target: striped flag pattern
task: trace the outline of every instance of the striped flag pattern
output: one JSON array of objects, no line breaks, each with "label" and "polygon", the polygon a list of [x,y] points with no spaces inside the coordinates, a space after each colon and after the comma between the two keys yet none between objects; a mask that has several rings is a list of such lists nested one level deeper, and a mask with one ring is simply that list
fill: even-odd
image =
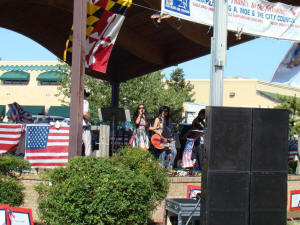
[{"label": "striped flag pattern", "polygon": [[122,146],[127,146],[129,142],[129,136],[127,135],[123,135],[118,136],[114,136],[116,137],[110,136],[110,145],[114,145],[114,148],[115,150],[120,148]]},{"label": "striped flag pattern", "polygon": [[5,153],[17,146],[20,140],[22,129],[22,125],[20,124],[0,124],[0,154]]},{"label": "striped flag pattern", "polygon": [[52,168],[64,166],[67,164],[68,160],[69,133],[69,126],[62,126],[58,128],[54,126],[50,126],[48,136],[46,140],[46,144],[44,150],[42,145],[41,143],[41,148],[37,148],[35,143],[34,147],[28,144],[33,135],[39,136],[39,135],[43,136],[42,134],[38,134],[31,133],[30,136],[28,131],[31,127],[35,127],[38,129],[42,129],[40,125],[27,125],[26,132],[25,157],[30,163],[32,168]]},{"label": "striped flag pattern", "polygon": [[11,104],[8,104],[9,107],[8,116],[9,119],[16,123],[27,123],[32,121],[32,114],[23,110],[21,106],[17,103],[15,102]]},{"label": "striped flag pattern", "polygon": [[182,160],[182,168],[186,168],[193,167],[194,165],[193,161],[192,160],[192,152],[194,145],[195,139],[189,138],[187,138],[187,139],[184,150]]},{"label": "striped flag pattern", "polygon": [[288,160],[294,160],[297,155],[298,157],[298,141],[296,140],[291,140],[289,144]]}]

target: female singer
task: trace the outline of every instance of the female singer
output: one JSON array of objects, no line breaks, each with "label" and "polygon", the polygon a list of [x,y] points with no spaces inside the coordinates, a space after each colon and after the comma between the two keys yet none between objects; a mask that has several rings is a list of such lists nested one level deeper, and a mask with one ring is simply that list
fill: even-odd
[{"label": "female singer", "polygon": [[[161,151],[160,155],[159,156],[159,161],[162,166],[169,170],[170,170],[174,167],[174,162],[177,152],[175,144],[175,142],[173,138],[167,137],[163,137],[163,131],[169,129],[167,130],[171,130],[170,125],[171,125],[171,121],[169,117],[169,113],[170,111],[169,107],[165,106],[161,106],[159,110],[159,114],[157,118],[155,119],[153,127],[150,127],[149,130],[151,130],[156,134],[157,134],[162,138],[168,138],[168,142],[169,146],[159,151]],[[167,152],[171,152],[168,155]],[[167,135],[170,136],[170,134]],[[167,154],[167,159],[166,157]]]},{"label": "female singer", "polygon": [[146,150],[149,149],[149,139],[148,135],[149,121],[148,117],[147,110],[144,104],[139,104],[134,114],[133,119],[133,120],[135,124],[135,130],[132,139],[132,143],[130,144],[134,147],[138,147]]}]

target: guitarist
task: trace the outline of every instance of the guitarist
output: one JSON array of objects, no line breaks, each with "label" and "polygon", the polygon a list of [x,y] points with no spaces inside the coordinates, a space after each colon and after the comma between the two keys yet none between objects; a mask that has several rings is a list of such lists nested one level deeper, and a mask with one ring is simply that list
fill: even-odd
[{"label": "guitarist", "polygon": [[[170,132],[165,132],[172,130],[170,129],[171,121],[169,115],[170,110],[168,106],[161,106],[159,110],[159,114],[157,118],[155,119],[153,127],[149,127],[149,130],[153,131],[156,134],[163,140],[167,138],[168,139],[169,139],[168,141],[164,141],[165,147],[158,151],[162,151],[159,155],[159,160],[160,164],[168,170],[170,170],[173,168],[174,162],[177,152],[175,144],[175,141],[169,138],[171,137]],[[167,165],[165,165],[165,162],[167,162]]]}]

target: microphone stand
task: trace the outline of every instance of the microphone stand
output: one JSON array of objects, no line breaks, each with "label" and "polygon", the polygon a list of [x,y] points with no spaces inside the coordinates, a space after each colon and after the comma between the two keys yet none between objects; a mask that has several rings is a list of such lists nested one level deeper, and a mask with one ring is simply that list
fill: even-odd
[{"label": "microphone stand", "polygon": [[198,200],[198,201],[195,207],[189,216],[189,217],[185,225],[188,225],[191,219],[193,214],[197,208],[200,204],[200,199],[201,201],[200,194],[199,192],[196,196],[196,197]]}]

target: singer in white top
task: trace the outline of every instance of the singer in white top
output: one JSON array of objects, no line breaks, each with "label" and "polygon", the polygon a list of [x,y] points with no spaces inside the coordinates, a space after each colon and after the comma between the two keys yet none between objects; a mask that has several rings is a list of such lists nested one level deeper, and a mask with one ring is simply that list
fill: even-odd
[{"label": "singer in white top", "polygon": [[135,129],[133,134],[132,139],[131,145],[134,147],[138,147],[146,150],[149,149],[149,139],[148,135],[149,121],[148,117],[147,110],[144,104],[139,104],[133,117],[135,124]]}]

